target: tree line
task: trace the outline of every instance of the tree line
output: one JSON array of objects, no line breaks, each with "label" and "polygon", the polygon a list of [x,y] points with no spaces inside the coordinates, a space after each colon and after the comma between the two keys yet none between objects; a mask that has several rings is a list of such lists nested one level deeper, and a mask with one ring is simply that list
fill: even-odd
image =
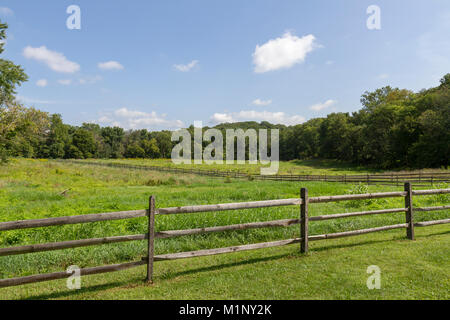
[{"label": "tree line", "polygon": [[[325,117],[312,119],[304,123],[292,126],[276,125],[264,121],[260,123],[255,122],[225,123],[214,126],[225,134],[225,129],[280,129],[280,160],[307,159],[321,158],[337,160],[381,168],[423,168],[448,167],[450,151],[450,73],[444,76],[437,87],[415,92],[405,89],[392,88],[388,86],[363,94],[361,98],[362,109],[352,113],[331,113]],[[16,87],[28,79],[23,69],[9,60],[0,59],[0,157],[4,162],[9,157],[82,159],[89,158],[170,158],[173,146],[178,142],[171,142],[172,131],[128,130],[118,127],[102,127],[97,124],[85,123],[80,126],[65,124],[60,114],[51,114],[19,104],[15,99]],[[7,25],[0,23],[0,54],[2,54]],[[193,125],[188,128],[193,138]]]}]

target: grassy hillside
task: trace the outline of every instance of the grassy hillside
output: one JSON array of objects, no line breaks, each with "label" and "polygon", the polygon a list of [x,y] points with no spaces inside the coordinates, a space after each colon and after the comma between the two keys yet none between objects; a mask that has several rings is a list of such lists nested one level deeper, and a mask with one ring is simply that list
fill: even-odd
[{"label": "grassy hillside", "polygon": [[[75,295],[66,289],[63,281],[23,286],[19,288],[0,289],[0,298],[48,297],[53,298],[267,298],[401,298],[402,293],[407,298],[448,298],[449,237],[449,225],[418,229],[418,241],[406,241],[404,230],[393,231],[339,240],[328,240],[311,244],[311,252],[306,258],[297,253],[299,247],[294,245],[279,249],[267,249],[221,256],[157,263],[156,272],[156,284],[150,288],[142,285],[141,280],[145,273],[143,268],[105,275],[87,277],[84,283],[86,287]],[[149,195],[156,195],[158,207],[260,200],[298,197],[300,187],[308,187],[310,196],[356,193],[365,189],[347,184],[315,182],[230,181],[186,175],[172,175],[167,173],[74,165],[43,160],[14,160],[9,166],[0,166],[0,221],[41,218],[147,208]],[[146,242],[125,243],[0,258],[0,278],[19,276],[63,270],[73,264],[83,267],[137,260],[146,253]],[[105,236],[145,233],[147,228],[146,218],[3,232],[0,233],[0,247]],[[202,249],[298,237],[298,225],[287,228],[251,230],[156,240],[156,254]],[[298,217],[299,207],[284,207],[156,217],[156,231],[212,226]],[[403,213],[382,215],[310,223],[310,234],[317,234],[364,228],[405,222]],[[309,214],[314,215],[386,208],[404,207],[402,199],[393,198],[354,202],[327,203],[311,205]],[[370,291],[365,287],[366,267],[377,263],[389,278],[383,291]],[[439,196],[415,197],[414,204],[418,206],[449,204],[449,195]],[[416,221],[440,219],[448,217],[448,212],[416,213]],[[368,186],[370,192],[401,190],[401,188],[385,186]],[[243,285],[247,280],[253,285]],[[69,189],[65,196],[60,193]]]}]

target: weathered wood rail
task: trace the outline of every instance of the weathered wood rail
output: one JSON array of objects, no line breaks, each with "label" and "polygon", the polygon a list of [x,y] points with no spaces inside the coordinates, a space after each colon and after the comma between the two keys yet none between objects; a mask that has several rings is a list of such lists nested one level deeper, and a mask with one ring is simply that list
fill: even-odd
[{"label": "weathered wood rail", "polygon": [[[450,218],[446,219],[418,222],[414,222],[414,212],[444,210],[450,209],[450,205],[420,208],[413,208],[413,196],[443,194],[450,193],[450,189],[412,190],[411,183],[405,182],[404,191],[361,194],[309,197],[307,189],[301,188],[299,198],[205,205],[200,205],[164,208],[156,208],[154,196],[150,197],[149,208],[145,210],[138,210],[41,219],[3,222],[0,223],[0,231],[64,225],[144,217],[148,217],[148,230],[146,234],[141,234],[76,240],[0,248],[0,256],[7,256],[73,248],[122,242],[148,240],[148,254],[140,260],[126,263],[84,268],[80,270],[80,276],[118,271],[140,266],[147,265],[147,282],[153,282],[153,265],[155,261],[173,260],[273,247],[299,243],[301,253],[308,253],[308,241],[313,241],[352,236],[394,229],[405,228],[408,239],[414,240],[414,228],[450,223]],[[300,223],[299,237],[275,241],[220,248],[154,255],[154,239],[170,238],[205,233],[272,227],[286,227]],[[240,224],[180,230],[155,231],[155,217],[159,215],[183,214],[270,207],[300,205],[299,218],[260,222],[253,222]],[[405,213],[405,223],[365,229],[346,231],[328,234],[310,235],[308,229],[310,222],[359,216],[385,214],[390,213]],[[401,208],[393,208],[378,210],[322,215],[309,217],[308,210],[310,204],[341,201],[384,198],[402,196],[405,200],[405,206]],[[0,279],[0,287],[14,286],[37,282],[68,278],[73,274],[64,271],[58,272],[6,279]]]},{"label": "weathered wood rail", "polygon": [[141,170],[145,170],[186,174],[191,174],[221,178],[253,179],[258,180],[283,181],[318,181],[329,182],[352,183],[360,183],[386,185],[393,185],[400,186],[405,182],[409,182],[415,186],[426,186],[441,183],[445,183],[450,182],[450,172],[425,172],[403,173],[389,173],[371,174],[349,175],[298,175],[290,174],[270,175],[250,174],[245,172],[237,171],[205,170],[181,168],[177,167],[154,166],[140,165],[134,165],[119,163],[106,163],[89,161],[73,160],[56,160],[58,161],[71,163],[98,166],[103,166],[128,169]]}]

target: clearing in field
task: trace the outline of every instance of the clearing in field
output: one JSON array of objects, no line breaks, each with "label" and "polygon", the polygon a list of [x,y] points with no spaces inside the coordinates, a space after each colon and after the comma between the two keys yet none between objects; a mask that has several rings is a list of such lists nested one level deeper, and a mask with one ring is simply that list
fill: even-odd
[{"label": "clearing in field", "polygon": [[[448,299],[448,277],[450,238],[448,224],[416,229],[416,241],[407,240],[404,229],[394,230],[349,238],[311,242],[308,255],[299,254],[299,244],[278,248],[272,248],[184,260],[156,262],[154,285],[144,284],[145,267],[109,274],[83,277],[81,290],[68,290],[64,280],[0,289],[0,299],[39,298],[109,299],[113,298],[184,299],[208,298],[213,299],[379,299]],[[210,204],[290,198],[298,198],[301,186],[308,188],[310,197],[371,192],[402,191],[404,187],[337,183],[258,181],[223,179],[136,170],[81,165],[42,160],[14,160],[9,166],[0,166],[0,222],[148,208],[149,195],[155,195],[157,208],[201,204]],[[85,267],[133,261],[147,254],[147,241],[124,243],[14,256],[0,257],[0,279],[65,270],[70,264]],[[8,231],[0,233],[0,247],[4,247],[79,239],[145,233],[147,229],[147,218],[133,219],[33,229]],[[179,238],[159,239],[155,243],[155,254],[161,254],[215,248],[294,238],[299,235],[299,225],[283,228],[257,229],[195,235]],[[262,221],[299,218],[299,206],[280,207],[166,216],[156,216],[156,231],[197,228]],[[316,222],[310,225],[310,235],[330,233],[404,223],[405,215],[395,213]],[[316,204],[309,208],[310,217],[328,214],[404,207],[403,198],[385,198]],[[414,197],[414,205],[423,207],[449,204],[449,194]],[[367,289],[367,266],[376,265],[381,269],[381,289]],[[415,221],[437,220],[449,217],[445,211],[416,212]],[[432,187],[447,188],[446,184]]]}]

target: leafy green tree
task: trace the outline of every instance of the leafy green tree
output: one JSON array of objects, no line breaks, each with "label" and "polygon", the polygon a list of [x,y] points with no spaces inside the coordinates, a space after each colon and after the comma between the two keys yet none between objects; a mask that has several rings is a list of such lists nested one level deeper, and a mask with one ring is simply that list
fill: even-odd
[{"label": "leafy green tree", "polygon": [[165,158],[169,158],[171,157],[171,153],[173,146],[171,139],[172,132],[166,130],[164,131],[156,132],[151,135],[156,139],[158,147],[160,151],[160,157]]},{"label": "leafy green tree", "polygon": [[127,147],[125,155],[128,158],[145,158],[145,154],[146,155],[145,151],[139,144],[135,143],[133,143]]},{"label": "leafy green tree", "polygon": [[145,156],[148,158],[159,158],[160,156],[160,150],[158,146],[157,141],[155,138],[150,139],[152,140],[146,140],[142,141],[142,147],[145,152]]},{"label": "leafy green tree", "polygon": [[349,151],[351,150],[351,124],[349,113],[333,113],[328,115],[326,119],[322,123],[320,127],[320,156],[324,158],[346,160],[350,160],[352,156]]},{"label": "leafy green tree", "polygon": [[67,125],[64,124],[62,120],[61,115],[57,114],[53,114],[50,118],[50,128],[47,137],[46,142],[42,151],[42,154],[50,158],[64,158],[66,155],[66,147],[70,142],[70,138]]},{"label": "leafy green tree", "polygon": [[[17,65],[10,61],[2,58],[0,58],[0,157],[2,162],[6,161],[8,153],[5,146],[7,137],[15,128],[21,114],[21,108],[14,101],[15,89],[28,79],[28,77],[21,66]],[[4,53],[4,47],[6,40],[6,31],[8,27],[7,24],[0,21],[0,54]]]},{"label": "leafy green tree", "polygon": [[[7,103],[10,103],[14,101],[15,90],[17,86],[20,86],[24,82],[28,80],[28,77],[21,66],[15,64],[11,61],[4,59],[0,59],[0,104],[1,106]],[[6,31],[8,27],[7,24],[0,22],[0,54],[4,53],[4,47],[6,39]]]},{"label": "leafy green tree", "polygon": [[105,146],[108,151],[105,151],[105,158],[121,158],[123,155],[123,139],[125,134],[123,129],[118,127],[105,127],[101,129],[101,136],[103,139]]},{"label": "leafy green tree", "polygon": [[371,112],[377,107],[382,105],[391,104],[403,104],[410,100],[414,97],[414,93],[412,91],[404,89],[392,88],[389,86],[377,89],[373,92],[365,92],[362,96],[360,101],[363,106],[365,110]]},{"label": "leafy green tree", "polygon": [[[95,155],[97,150],[97,146],[94,138],[94,134],[90,131],[86,129],[82,128],[78,128],[74,133],[72,139],[72,143],[79,151],[82,155],[82,158],[91,158]],[[76,155],[80,156],[79,155],[74,148],[72,156]]]},{"label": "leafy green tree", "polygon": [[84,158],[84,154],[74,145],[70,144],[66,149],[65,153],[66,157],[66,158],[73,159],[82,159]]}]

